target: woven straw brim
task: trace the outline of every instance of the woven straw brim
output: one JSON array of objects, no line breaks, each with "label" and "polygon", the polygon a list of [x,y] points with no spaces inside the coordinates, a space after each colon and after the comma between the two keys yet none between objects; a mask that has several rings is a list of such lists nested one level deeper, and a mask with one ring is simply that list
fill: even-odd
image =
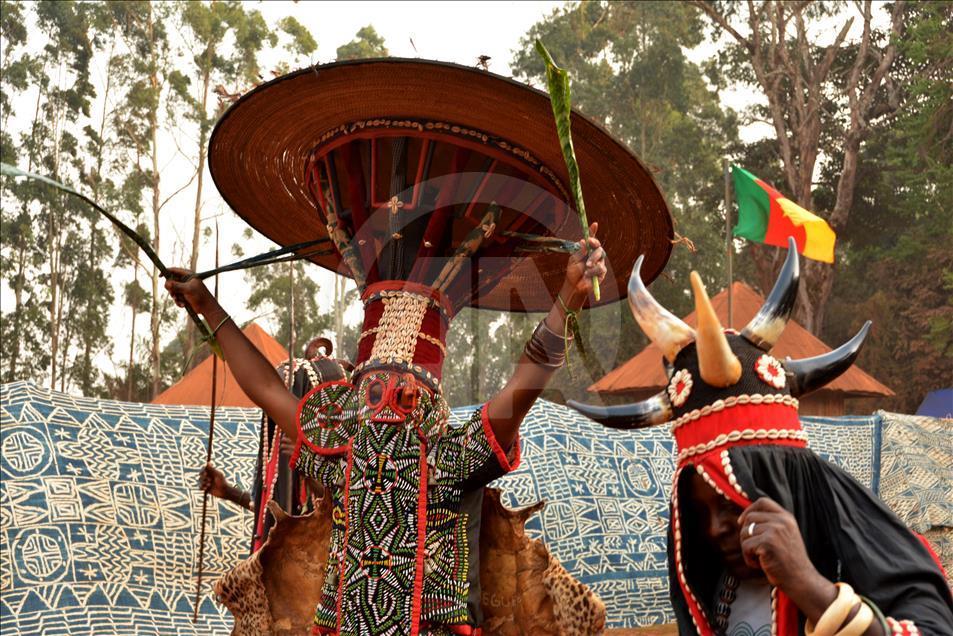
[{"label": "woven straw brim", "polygon": [[[388,58],[334,63],[296,71],[255,88],[231,106],[215,127],[210,141],[209,162],[212,178],[227,204],[256,230],[282,246],[326,236],[327,232],[304,180],[308,159],[322,134],[343,124],[375,118],[408,118],[448,122],[481,130],[526,149],[557,175],[568,188],[568,177],[558,140],[548,95],[518,82],[474,68],[424,60]],[[653,280],[665,266],[671,250],[673,227],[667,205],[653,178],[637,157],[599,126],[574,111],[572,131],[589,221],[598,223],[610,270],[602,287],[601,305],[623,297],[630,269],[640,254],[647,255],[641,270],[647,282]],[[565,275],[565,254],[536,254],[524,258],[496,287],[473,301],[473,306],[514,311],[548,311]],[[347,273],[336,254],[312,258],[315,263],[334,271]],[[567,222],[559,237],[574,240],[581,238],[581,227]]]}]

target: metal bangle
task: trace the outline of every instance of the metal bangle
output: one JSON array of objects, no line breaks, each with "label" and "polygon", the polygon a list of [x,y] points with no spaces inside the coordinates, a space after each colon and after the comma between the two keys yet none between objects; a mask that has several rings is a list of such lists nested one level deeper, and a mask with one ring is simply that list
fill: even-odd
[{"label": "metal bangle", "polygon": [[531,337],[524,347],[524,353],[534,363],[548,368],[557,369],[565,363],[567,345],[571,338],[566,338],[552,331],[543,320],[538,324]]},{"label": "metal bangle", "polygon": [[574,338],[571,331],[567,331],[567,335],[560,334],[549,328],[544,318],[539,324],[537,328],[545,331],[548,337],[559,339],[561,346],[565,346],[566,342],[571,342]]},{"label": "metal bangle", "polygon": [[231,316],[226,314],[226,315],[213,330],[211,334],[213,337],[221,327],[229,320],[231,320]]},{"label": "metal bangle", "polygon": [[863,595],[858,595],[862,602],[869,606],[873,612],[875,620],[880,624],[884,632],[885,636],[890,636],[891,630],[883,613],[875,603]]}]

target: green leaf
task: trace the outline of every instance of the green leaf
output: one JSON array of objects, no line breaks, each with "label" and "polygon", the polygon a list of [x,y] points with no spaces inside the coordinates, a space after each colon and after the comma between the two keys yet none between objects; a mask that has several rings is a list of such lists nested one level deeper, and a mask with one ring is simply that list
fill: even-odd
[{"label": "green leaf", "polygon": [[[569,177],[570,187],[582,228],[583,237],[588,241],[589,235],[589,226],[586,214],[579,173],[571,135],[571,115],[570,82],[568,73],[556,65],[552,57],[541,41],[537,39],[535,43],[536,49],[546,66],[547,83],[558,136]],[[594,299],[598,302],[601,296],[598,278],[592,279]]]}]

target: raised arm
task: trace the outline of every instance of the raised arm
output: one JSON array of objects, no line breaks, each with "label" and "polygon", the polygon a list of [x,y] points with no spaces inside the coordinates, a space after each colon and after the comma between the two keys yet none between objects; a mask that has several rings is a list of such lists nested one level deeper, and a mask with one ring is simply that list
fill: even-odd
[{"label": "raised arm", "polygon": [[245,336],[200,280],[194,278],[180,283],[190,272],[182,269],[170,269],[174,276],[165,282],[165,286],[178,306],[182,307],[187,302],[199,313],[203,315],[212,328],[233,374],[242,390],[279,425],[284,433],[293,439],[297,439],[298,429],[296,418],[298,400],[288,390],[271,364]]},{"label": "raised arm", "polygon": [[[487,415],[495,437],[503,448],[508,449],[515,440],[520,424],[559,366],[556,362],[559,357],[559,349],[564,347],[563,336],[567,319],[566,310],[575,311],[581,308],[592,289],[592,277],[596,277],[601,281],[606,275],[605,253],[595,235],[599,224],[593,223],[590,227],[590,236],[588,244],[580,240],[581,249],[570,257],[567,266],[565,279],[556,302],[538,328],[529,346],[534,348],[535,354],[531,356],[524,352],[518,361],[513,375],[504,387],[487,404]],[[539,363],[548,354],[555,354],[555,358],[550,357],[550,364]]]}]

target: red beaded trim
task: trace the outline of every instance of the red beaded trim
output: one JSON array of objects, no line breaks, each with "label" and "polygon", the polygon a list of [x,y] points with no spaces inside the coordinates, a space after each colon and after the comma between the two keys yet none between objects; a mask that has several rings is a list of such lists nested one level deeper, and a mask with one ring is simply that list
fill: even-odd
[{"label": "red beaded trim", "polygon": [[808,435],[801,428],[796,408],[783,404],[749,404],[723,408],[686,426],[682,426],[675,430],[679,464],[692,457],[704,454],[729,444],[734,445],[754,443],[787,443],[797,445],[806,445]]}]

